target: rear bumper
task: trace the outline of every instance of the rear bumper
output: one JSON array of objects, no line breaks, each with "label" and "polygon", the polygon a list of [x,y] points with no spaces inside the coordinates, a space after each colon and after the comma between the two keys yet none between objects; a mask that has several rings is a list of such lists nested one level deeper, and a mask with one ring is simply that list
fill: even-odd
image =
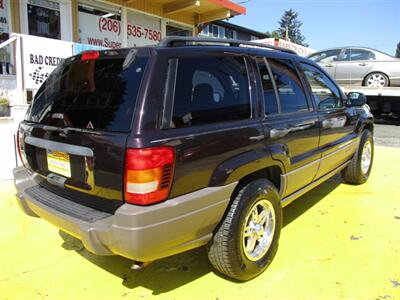
[{"label": "rear bumper", "polygon": [[237,183],[219,187],[210,187],[185,195],[174,198],[162,203],[150,206],[139,206],[124,204],[112,215],[96,211],[97,218],[92,222],[88,222],[84,217],[80,218],[78,214],[88,215],[92,209],[70,201],[46,190],[46,198],[56,204],[49,207],[38,194],[31,191],[43,189],[36,185],[34,178],[36,175],[23,167],[14,169],[14,179],[17,192],[17,200],[21,208],[27,215],[40,217],[48,221],[64,231],[82,240],[84,247],[91,252],[100,255],[110,255],[117,254],[138,261],[148,262],[188,250],[205,244],[212,238],[212,232],[220,221],[229,203],[230,197]]}]

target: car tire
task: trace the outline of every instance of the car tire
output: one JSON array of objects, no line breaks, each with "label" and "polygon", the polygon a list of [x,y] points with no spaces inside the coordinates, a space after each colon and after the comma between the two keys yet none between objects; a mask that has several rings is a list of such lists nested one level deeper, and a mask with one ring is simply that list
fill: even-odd
[{"label": "car tire", "polygon": [[208,249],[208,256],[211,263],[215,269],[229,277],[242,281],[251,279],[262,273],[269,265],[277,252],[278,244],[282,223],[282,209],[280,203],[279,193],[274,185],[269,181],[265,179],[257,179],[247,184],[240,189],[229,208],[224,218],[217,228],[212,239],[209,244]]},{"label": "car tire", "polygon": [[382,87],[388,87],[389,85],[389,79],[387,75],[383,73],[379,72],[375,72],[370,74],[365,77],[363,85],[369,87],[377,88]]},{"label": "car tire", "polygon": [[342,177],[346,183],[355,184],[362,184],[367,181],[371,171],[373,161],[374,147],[372,133],[368,130],[364,130],[361,137],[360,143],[357,150],[349,164],[342,172]]}]

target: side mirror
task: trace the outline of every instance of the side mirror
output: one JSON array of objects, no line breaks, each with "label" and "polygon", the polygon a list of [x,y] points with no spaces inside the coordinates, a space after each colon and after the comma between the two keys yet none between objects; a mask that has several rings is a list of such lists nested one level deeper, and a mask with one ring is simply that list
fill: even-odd
[{"label": "side mirror", "polygon": [[363,93],[355,92],[350,92],[347,94],[347,98],[346,105],[348,106],[352,106],[359,107],[364,105],[367,104],[367,98]]}]

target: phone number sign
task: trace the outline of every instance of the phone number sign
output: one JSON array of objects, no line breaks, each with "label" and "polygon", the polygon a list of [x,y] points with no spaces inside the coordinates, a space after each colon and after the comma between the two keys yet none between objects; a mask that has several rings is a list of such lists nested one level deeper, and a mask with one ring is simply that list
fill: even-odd
[{"label": "phone number sign", "polygon": [[[121,48],[123,39],[122,36],[123,32],[122,28],[123,24],[120,20],[109,18],[104,18],[100,16],[97,16],[83,12],[79,12],[79,30],[80,42],[83,43],[101,47],[112,48]],[[162,36],[161,31],[146,23],[148,26],[140,25],[128,22],[126,30],[127,38],[127,46],[140,46],[156,44],[161,40]]]}]

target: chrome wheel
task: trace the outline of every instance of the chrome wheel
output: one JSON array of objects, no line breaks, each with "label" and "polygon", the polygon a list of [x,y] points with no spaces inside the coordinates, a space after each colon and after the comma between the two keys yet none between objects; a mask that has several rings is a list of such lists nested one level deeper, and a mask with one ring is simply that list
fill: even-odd
[{"label": "chrome wheel", "polygon": [[377,88],[385,87],[387,85],[387,81],[386,77],[382,74],[376,73],[377,74],[372,74],[367,78],[367,82],[366,82],[368,87],[372,87]]},{"label": "chrome wheel", "polygon": [[361,161],[361,168],[362,172],[364,175],[368,173],[371,164],[372,154],[372,145],[370,141],[368,140],[367,140],[364,145],[362,150]]},{"label": "chrome wheel", "polygon": [[274,236],[276,219],[274,208],[270,201],[262,199],[257,201],[250,210],[245,219],[244,226],[242,232],[242,244],[245,255],[250,261],[256,261],[263,257],[270,247]]}]

